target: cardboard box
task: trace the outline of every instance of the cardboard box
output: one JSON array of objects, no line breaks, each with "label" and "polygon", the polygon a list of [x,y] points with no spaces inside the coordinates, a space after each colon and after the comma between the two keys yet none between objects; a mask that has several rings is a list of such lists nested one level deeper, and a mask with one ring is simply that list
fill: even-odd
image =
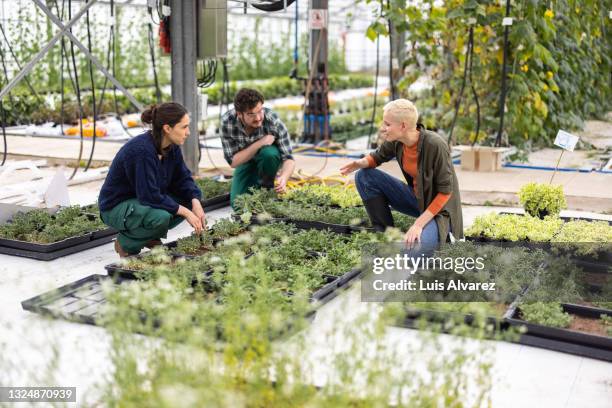
[{"label": "cardboard box", "polygon": [[502,163],[503,153],[509,149],[502,147],[474,146],[456,146],[461,152],[461,166],[462,170],[488,172],[492,172],[500,170],[502,167]]}]

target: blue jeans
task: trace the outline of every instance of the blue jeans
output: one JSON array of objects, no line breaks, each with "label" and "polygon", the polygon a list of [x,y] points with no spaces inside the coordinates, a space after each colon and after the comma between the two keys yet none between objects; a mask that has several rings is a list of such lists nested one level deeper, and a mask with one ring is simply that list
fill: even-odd
[{"label": "blue jeans", "polygon": [[[384,196],[394,210],[410,216],[417,217],[421,214],[418,207],[418,202],[412,187],[404,183],[390,175],[380,170],[372,168],[359,170],[356,174],[355,179],[357,189],[363,201],[365,201],[380,196]],[[421,236],[421,244],[436,246],[439,242],[439,234],[437,225],[435,220],[431,220],[423,229]]]}]

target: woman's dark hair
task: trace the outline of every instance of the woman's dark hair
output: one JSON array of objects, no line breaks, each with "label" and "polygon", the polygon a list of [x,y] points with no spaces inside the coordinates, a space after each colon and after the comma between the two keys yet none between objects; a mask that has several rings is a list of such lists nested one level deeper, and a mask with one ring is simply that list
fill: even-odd
[{"label": "woman's dark hair", "polygon": [[159,154],[165,155],[172,146],[170,146],[164,151],[162,151],[163,130],[162,129],[165,124],[173,127],[182,120],[183,117],[189,113],[187,111],[180,103],[170,102],[158,104],[152,105],[141,114],[141,120],[143,123],[151,125],[152,135],[156,149]]},{"label": "woman's dark hair", "polygon": [[246,88],[242,88],[236,93],[234,100],[234,107],[236,111],[242,113],[252,109],[256,107],[260,103],[264,103],[264,98],[262,94],[258,91],[254,89]]}]

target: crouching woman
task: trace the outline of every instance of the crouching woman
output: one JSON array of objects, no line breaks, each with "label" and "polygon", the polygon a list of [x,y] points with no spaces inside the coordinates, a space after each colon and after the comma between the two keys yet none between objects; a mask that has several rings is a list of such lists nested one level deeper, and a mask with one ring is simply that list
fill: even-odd
[{"label": "crouching woman", "polygon": [[[394,224],[391,209],[417,218],[405,235],[405,240],[408,245],[421,244],[432,246],[446,242],[451,232],[458,239],[463,237],[462,212],[458,181],[455,174],[448,145],[438,134],[424,129],[421,125],[417,125],[418,115],[416,107],[409,100],[399,99],[388,103],[384,108],[383,119],[380,134],[385,141],[375,152],[361,159],[349,163],[341,168],[341,173],[346,175],[358,169],[355,179],[357,187],[373,226],[380,231]],[[376,167],[392,159],[396,160],[407,184],[401,181]]]},{"label": "crouching woman", "polygon": [[170,102],[152,106],[143,112],[141,118],[143,123],[150,125],[150,130],[129,140],[119,151],[115,157],[102,187],[98,199],[101,219],[106,224],[120,231],[114,248],[121,257],[139,253],[144,246],[149,248],[161,244],[161,238],[165,238],[168,230],[178,225],[185,219],[197,233],[201,232],[205,224],[205,215],[200,202],[201,193],[183,159],[180,147],[189,136],[189,115],[185,108],[177,103]]}]

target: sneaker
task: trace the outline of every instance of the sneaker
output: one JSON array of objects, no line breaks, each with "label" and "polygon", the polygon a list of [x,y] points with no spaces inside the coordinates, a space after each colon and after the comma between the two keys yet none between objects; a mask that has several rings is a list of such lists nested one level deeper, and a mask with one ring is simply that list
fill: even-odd
[{"label": "sneaker", "polygon": [[128,257],[130,254],[123,249],[120,244],[118,240],[119,239],[115,240],[114,248],[121,258]]}]

